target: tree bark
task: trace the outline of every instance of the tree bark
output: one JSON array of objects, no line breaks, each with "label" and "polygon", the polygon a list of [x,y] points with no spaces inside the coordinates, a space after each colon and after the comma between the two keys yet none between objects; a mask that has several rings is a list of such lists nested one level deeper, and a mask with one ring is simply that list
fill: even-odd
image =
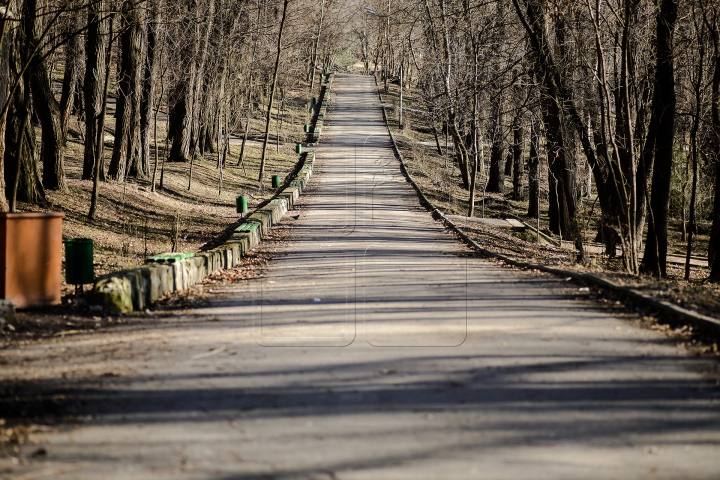
[{"label": "tree bark", "polygon": [[34,108],[40,121],[42,142],[40,158],[43,164],[43,185],[45,189],[63,191],[67,188],[65,178],[63,146],[64,142],[61,122],[60,107],[53,94],[50,82],[50,76],[45,61],[41,58],[44,51],[40,46],[42,40],[40,36],[42,28],[39,24],[38,11],[43,8],[42,4],[36,0],[25,0],[25,33],[28,43],[28,52],[36,52],[29,60],[30,82]]},{"label": "tree bark", "polygon": [[720,160],[720,154],[717,152],[720,148],[720,29],[716,21],[709,24],[714,50],[714,68],[711,86],[711,107],[712,129],[712,137],[715,166],[715,175],[712,228],[708,248],[708,264],[711,268],[709,280],[715,282],[720,282]]},{"label": "tree bark", "polygon": [[524,171],[522,162],[524,131],[522,124],[522,117],[521,112],[518,112],[513,123],[513,198],[516,200],[522,200],[524,196],[523,185],[523,177]]},{"label": "tree bark", "polygon": [[[172,143],[168,159],[169,162],[187,162],[190,157],[190,133],[191,127],[190,110],[192,110],[192,99],[189,94],[190,86],[187,79],[181,79],[177,84],[172,87],[169,96],[170,109],[169,113],[168,138]],[[192,77],[193,73],[188,75]]]},{"label": "tree bark", "polygon": [[79,29],[81,21],[79,15],[65,34],[70,36],[70,37],[64,48],[65,65],[60,104],[60,119],[63,144],[67,143],[67,139],[70,117],[76,104],[75,100],[78,89],[81,88],[80,83],[80,78],[82,74],[83,59],[85,54],[83,40],[81,35],[73,35],[74,31]]},{"label": "tree bark", "polygon": [[[105,124],[107,108],[107,102],[110,80],[110,72],[111,54],[113,39],[113,30],[114,20],[112,16],[109,22],[108,41],[105,59],[105,74],[103,83],[102,106],[98,124],[98,133],[95,146],[95,156],[100,159],[104,159],[104,142]],[[93,187],[91,195],[91,202],[88,217],[91,221],[94,219],[99,198],[99,183],[101,178],[103,162],[96,162],[93,174]]]},{"label": "tree bark", "polygon": [[[167,139],[172,143],[168,158],[168,162],[187,162],[190,158],[190,148],[193,112],[195,107],[193,103],[197,70],[197,54],[199,50],[199,41],[182,42],[182,47],[176,54],[186,69],[185,74],[180,75],[170,89],[168,96],[169,111]],[[185,18],[179,24],[178,28],[174,29],[171,35],[180,36],[189,31],[192,32],[196,39],[199,37],[199,27],[193,18]]]},{"label": "tree bark", "polygon": [[500,138],[493,138],[493,142],[491,146],[490,163],[489,176],[486,189],[486,192],[497,193],[504,193],[504,167],[503,163],[504,155],[504,146]]},{"label": "tree bark", "polygon": [[528,191],[529,197],[528,216],[534,218],[539,218],[539,166],[540,162],[539,153],[539,135],[537,131],[537,124],[531,122],[530,141],[530,147],[528,161]]},{"label": "tree bark", "polygon": [[493,193],[504,193],[504,144],[502,118],[502,103],[500,99],[501,95],[495,95],[493,109],[493,121],[492,140],[490,160],[490,168],[486,191]]},{"label": "tree bark", "polygon": [[656,70],[652,114],[657,120],[657,132],[650,206],[650,214],[646,246],[641,266],[641,272],[662,277],[667,277],[666,262],[668,238],[667,234],[670,187],[674,143],[676,102],[673,45],[675,24],[677,19],[677,0],[659,0],[657,13],[656,54]]},{"label": "tree bark", "polygon": [[[206,65],[209,52],[211,33],[214,27],[215,5],[215,0],[208,1],[208,9],[204,20],[206,24],[205,32],[203,37],[198,36],[197,42],[200,44],[199,57],[197,62],[196,79],[194,83],[193,98],[193,103],[194,107],[191,117],[191,128],[190,151],[190,156],[196,156],[199,144],[202,140],[200,136],[200,131],[203,114],[208,115],[208,112],[202,111],[208,108],[211,102],[202,102],[203,98],[208,96],[207,93],[208,88],[206,76]],[[214,151],[213,147],[209,145],[209,151]],[[199,17],[196,21],[200,23]]]},{"label": "tree bark", "polygon": [[85,134],[84,157],[82,179],[89,180],[93,178],[93,171],[97,161],[100,166],[101,178],[103,177],[104,167],[104,162],[102,158],[96,158],[96,141],[99,133],[98,128],[99,118],[102,108],[102,97],[105,62],[107,29],[105,20],[101,17],[105,14],[104,7],[104,0],[96,0],[88,4],[88,27],[86,35],[86,60],[84,90],[85,116]]},{"label": "tree bark", "polygon": [[[158,35],[160,27],[160,14],[157,4],[153,4],[151,8],[151,17],[146,26],[146,52],[142,68],[142,93],[140,107],[140,124],[141,146],[140,167],[141,171],[150,172],[151,141],[151,124],[153,121],[153,113],[157,102],[155,85],[156,83],[156,50],[158,46]],[[155,175],[155,171],[153,171],[153,178]],[[154,180],[153,182],[153,192],[154,190]]]},{"label": "tree bark", "polygon": [[284,0],[281,20],[279,29],[276,52],[276,58],[273,73],[273,77],[268,104],[267,111],[264,138],[259,170],[258,181],[262,181],[266,158],[266,154],[270,128],[271,116],[271,112],[275,94],[282,49],[282,39],[286,16],[289,0]]},{"label": "tree bark", "polygon": [[310,70],[311,83],[310,86],[310,92],[311,96],[315,87],[315,75],[317,66],[318,48],[322,31],[325,13],[325,0],[321,0],[320,11],[320,17],[318,21],[318,25],[317,29],[316,36],[311,55]]},{"label": "tree bark", "polygon": [[[516,11],[529,36],[541,92],[542,116],[546,134],[550,184],[550,198],[551,230],[565,238],[573,240],[579,259],[584,259],[584,250],[580,228],[576,215],[576,199],[571,171],[572,166],[567,149],[563,126],[564,112],[561,108],[568,104],[569,115],[577,124],[577,113],[563,84],[547,40],[545,16],[538,0],[527,0],[524,14],[517,0],[513,0]],[[588,141],[582,134],[580,137],[591,164],[595,163],[593,153],[588,147]],[[557,222],[553,224],[553,210],[555,210]],[[552,184],[554,180],[556,184],[554,189]]]},{"label": "tree bark", "polygon": [[30,43],[25,36],[27,30],[18,29],[10,42],[10,60],[9,79],[11,83],[17,82],[17,86],[9,100],[8,121],[5,133],[5,145],[4,160],[5,164],[4,179],[8,188],[5,193],[9,206],[9,211],[13,212],[17,211],[17,200],[32,203],[38,203],[46,201],[43,187],[41,183],[35,156],[35,131],[31,123],[32,106],[30,94],[31,73],[29,69],[23,69],[28,61]]},{"label": "tree bark", "polygon": [[11,58],[10,51],[11,44],[13,37],[11,13],[6,10],[0,14],[0,212],[6,212],[10,209],[6,197],[6,185],[5,178],[6,128],[8,115],[10,88],[10,62]]},{"label": "tree bark", "polygon": [[119,78],[118,82],[115,136],[113,151],[108,171],[108,177],[119,182],[124,181],[126,174],[143,177],[146,173],[138,169],[140,115],[139,102],[141,91],[142,23],[140,16],[140,9],[135,0],[126,0],[122,7],[122,28],[119,64]]}]

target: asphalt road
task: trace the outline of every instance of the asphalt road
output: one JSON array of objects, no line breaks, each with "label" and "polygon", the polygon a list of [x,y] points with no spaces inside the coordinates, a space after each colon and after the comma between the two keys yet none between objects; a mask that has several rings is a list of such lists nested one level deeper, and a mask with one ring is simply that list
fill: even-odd
[{"label": "asphalt road", "polygon": [[262,278],[212,287],[207,307],[170,312],[155,323],[25,345],[0,352],[0,379],[26,378],[28,394],[4,401],[10,421],[44,412],[33,434],[35,442],[0,460],[1,478],[364,479],[720,478],[720,415],[716,360],[693,357],[662,333],[650,329],[631,311],[563,279],[511,269],[475,256],[421,208],[391,151],[372,77],[336,75],[334,96],[309,191],[296,219],[287,216],[287,237],[274,247],[275,256]]}]

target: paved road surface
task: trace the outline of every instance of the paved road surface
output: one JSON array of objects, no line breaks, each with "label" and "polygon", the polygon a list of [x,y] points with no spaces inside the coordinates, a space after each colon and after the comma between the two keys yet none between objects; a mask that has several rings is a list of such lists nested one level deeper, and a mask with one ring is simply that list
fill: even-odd
[{"label": "paved road surface", "polygon": [[[60,423],[34,435],[48,454],[29,458],[36,447],[22,447],[20,466],[0,458],[0,476],[71,478],[359,479],[720,478],[720,415],[713,361],[690,357],[659,333],[639,327],[633,315],[619,315],[613,302],[602,302],[563,279],[519,272],[473,256],[421,208],[392,154],[371,77],[337,75],[335,97],[308,195],[288,242],[280,248],[265,278],[214,288],[210,307],[188,311],[148,328],[129,328],[4,351],[4,377],[26,375],[57,415],[46,420]],[[79,379],[61,389],[54,380],[62,376]]]}]

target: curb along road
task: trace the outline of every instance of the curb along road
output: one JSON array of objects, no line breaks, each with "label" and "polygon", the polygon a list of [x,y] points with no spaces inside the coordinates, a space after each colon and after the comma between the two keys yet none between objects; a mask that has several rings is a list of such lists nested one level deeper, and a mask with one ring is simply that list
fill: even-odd
[{"label": "curb along road", "polygon": [[[151,263],[138,267],[104,275],[96,279],[92,294],[93,301],[112,313],[127,313],[143,310],[168,293],[184,290],[200,282],[207,276],[218,270],[236,267],[246,252],[255,248],[270,229],[281,220],[285,213],[292,208],[309,181],[311,175],[315,158],[315,151],[311,150],[301,154],[294,170],[275,195],[270,199],[260,203],[254,212],[248,215],[234,231],[229,239],[219,246],[210,250],[199,252],[190,257],[167,263]],[[313,107],[312,132],[308,134],[306,141],[314,143],[319,141],[326,108],[327,99],[335,74],[324,74],[325,81],[321,85],[321,93],[318,101]]]}]

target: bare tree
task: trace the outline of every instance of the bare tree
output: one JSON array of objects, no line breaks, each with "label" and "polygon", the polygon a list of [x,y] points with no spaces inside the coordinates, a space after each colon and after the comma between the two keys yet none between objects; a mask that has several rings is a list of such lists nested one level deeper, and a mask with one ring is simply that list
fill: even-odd
[{"label": "bare tree", "polygon": [[258,177],[258,181],[262,181],[265,166],[267,146],[268,142],[272,109],[276,89],[281,56],[282,52],[282,40],[289,2],[289,0],[284,0],[279,29],[278,33],[275,63],[267,108],[265,130]]}]

